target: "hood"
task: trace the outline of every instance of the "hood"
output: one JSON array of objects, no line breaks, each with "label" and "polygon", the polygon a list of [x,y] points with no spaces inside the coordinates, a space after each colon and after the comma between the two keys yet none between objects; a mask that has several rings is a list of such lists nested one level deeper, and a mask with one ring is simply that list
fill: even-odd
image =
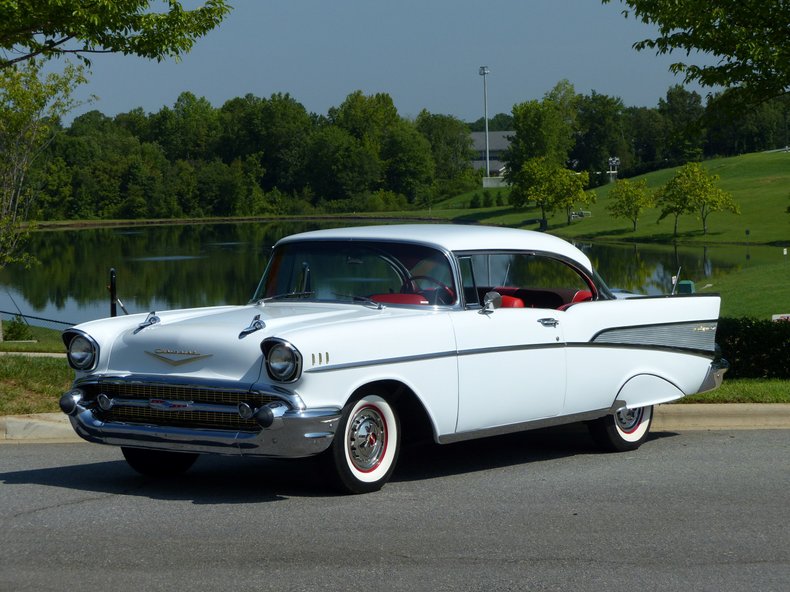
[{"label": "hood", "polygon": [[[156,313],[160,321],[145,326],[146,315],[127,316],[121,332],[116,332],[109,350],[109,357],[102,356],[101,370],[109,373],[189,376],[210,379],[230,380],[252,383],[258,379],[262,368],[261,342],[268,337],[281,336],[293,330],[319,326],[372,315],[379,311],[359,305],[345,305],[314,303],[267,303],[263,305],[254,305],[181,310]],[[117,319],[89,323],[78,328],[95,336],[108,330],[102,323],[119,323]]]}]

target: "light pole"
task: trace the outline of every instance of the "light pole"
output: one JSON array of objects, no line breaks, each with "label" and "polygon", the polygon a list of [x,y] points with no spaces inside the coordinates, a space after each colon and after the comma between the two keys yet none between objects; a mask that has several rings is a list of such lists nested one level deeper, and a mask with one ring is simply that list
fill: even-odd
[{"label": "light pole", "polygon": [[488,117],[487,98],[487,75],[491,72],[487,66],[481,66],[479,69],[479,73],[483,78],[484,102],[484,114],[485,136],[486,166],[486,177],[490,177],[489,143]]}]

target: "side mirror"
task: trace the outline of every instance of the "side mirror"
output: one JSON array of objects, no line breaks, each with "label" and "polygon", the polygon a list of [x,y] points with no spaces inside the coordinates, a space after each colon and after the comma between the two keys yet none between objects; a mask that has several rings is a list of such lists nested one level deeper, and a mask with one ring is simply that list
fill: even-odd
[{"label": "side mirror", "polygon": [[502,307],[502,295],[495,291],[492,291],[485,294],[483,300],[483,307],[480,311],[480,314],[491,314],[496,309]]}]

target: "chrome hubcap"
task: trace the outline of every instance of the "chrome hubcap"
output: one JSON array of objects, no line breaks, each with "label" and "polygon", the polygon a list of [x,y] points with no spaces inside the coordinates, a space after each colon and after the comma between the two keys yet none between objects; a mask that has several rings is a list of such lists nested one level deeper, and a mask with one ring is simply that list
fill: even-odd
[{"label": "chrome hubcap", "polygon": [[377,408],[370,406],[366,406],[358,410],[350,422],[350,426],[348,444],[351,461],[357,469],[363,472],[373,471],[382,461],[387,443],[387,435],[385,422]]},{"label": "chrome hubcap", "polygon": [[641,422],[644,410],[643,408],[637,408],[635,409],[627,409],[617,412],[615,416],[618,427],[623,431],[627,433],[633,431]]}]

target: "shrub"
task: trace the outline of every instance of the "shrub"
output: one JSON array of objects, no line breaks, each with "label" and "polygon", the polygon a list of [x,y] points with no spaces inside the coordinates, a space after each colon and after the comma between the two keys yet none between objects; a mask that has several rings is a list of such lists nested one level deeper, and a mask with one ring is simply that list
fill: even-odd
[{"label": "shrub", "polygon": [[727,375],[728,378],[767,378],[790,379],[790,322],[778,322],[748,318],[720,318],[715,339],[722,349],[722,356],[731,364]]},{"label": "shrub", "polygon": [[29,326],[20,315],[17,315],[6,324],[4,330],[4,339],[8,341],[21,341],[32,340],[33,336]]}]

